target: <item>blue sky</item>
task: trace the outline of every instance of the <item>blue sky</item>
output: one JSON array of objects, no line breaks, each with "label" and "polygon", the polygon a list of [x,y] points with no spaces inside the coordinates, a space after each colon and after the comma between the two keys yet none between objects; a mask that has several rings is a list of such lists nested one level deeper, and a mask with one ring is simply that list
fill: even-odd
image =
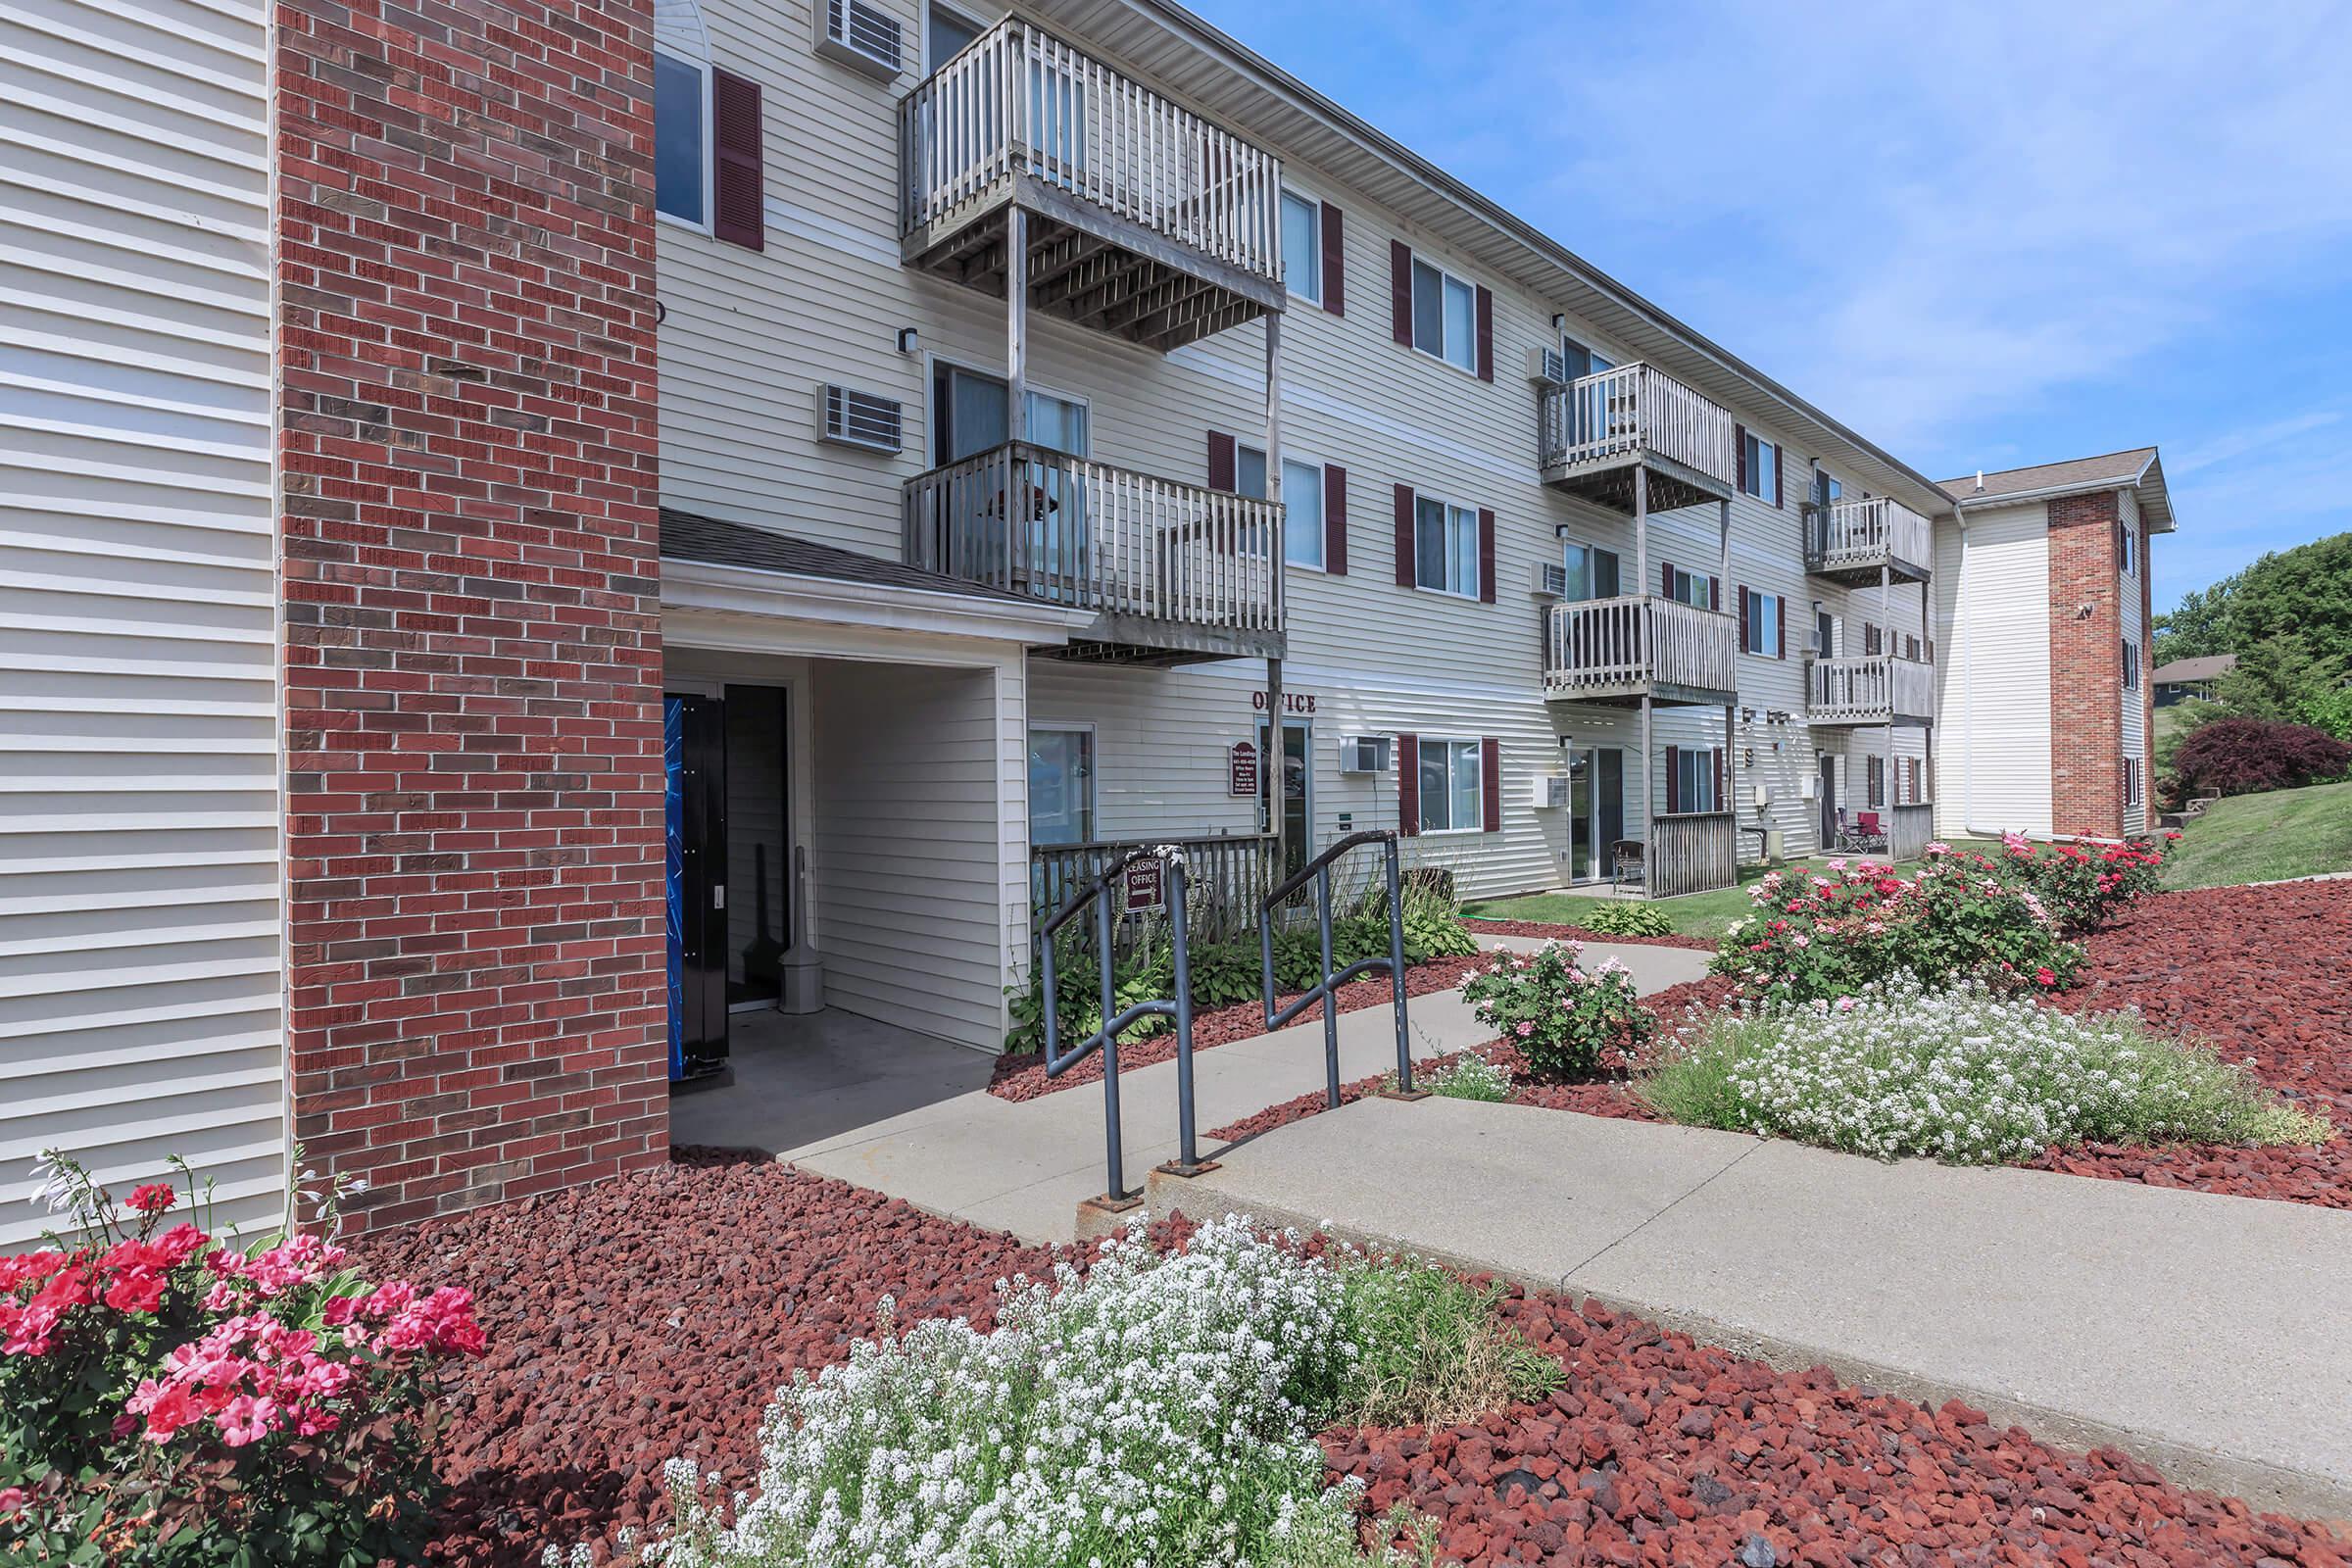
[{"label": "blue sky", "polygon": [[2352,527],[2352,5],[2272,0],[2249,6],[2082,0],[1884,6],[1755,0],[1690,5],[1352,0],[1193,0],[1205,18],[1550,232],[1580,254],[1934,477],[2158,444],[2182,526],[2155,550],[2159,608],[2273,550]]}]

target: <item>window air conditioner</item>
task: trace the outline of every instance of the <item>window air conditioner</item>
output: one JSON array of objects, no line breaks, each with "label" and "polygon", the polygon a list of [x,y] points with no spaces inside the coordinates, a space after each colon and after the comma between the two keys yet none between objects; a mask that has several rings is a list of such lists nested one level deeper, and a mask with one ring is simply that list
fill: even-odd
[{"label": "window air conditioner", "polygon": [[1827,657],[1819,627],[1815,626],[1805,630],[1802,635],[1802,652],[1804,657],[1813,658]]},{"label": "window air conditioner", "polygon": [[1540,596],[1555,599],[1565,598],[1568,585],[1566,568],[1563,563],[1541,563],[1535,592]]},{"label": "window air conditioner", "polygon": [[904,29],[899,22],[882,9],[863,0],[827,0],[816,9],[821,29],[814,45],[819,54],[886,81],[901,74],[904,57]]},{"label": "window air conditioner", "polygon": [[899,401],[834,384],[823,384],[817,390],[819,427],[824,441],[895,455],[903,450],[903,409]]},{"label": "window air conditioner", "polygon": [[1554,809],[1565,808],[1569,803],[1570,780],[1565,774],[1539,774],[1533,778],[1533,806],[1540,809]]},{"label": "window air conditioner", "polygon": [[1530,346],[1527,352],[1527,374],[1530,381],[1564,386],[1568,380],[1564,356],[1558,347]]},{"label": "window air conditioner", "polygon": [[1385,773],[1391,770],[1391,736],[1358,736],[1344,739],[1341,744],[1341,769],[1347,773]]}]

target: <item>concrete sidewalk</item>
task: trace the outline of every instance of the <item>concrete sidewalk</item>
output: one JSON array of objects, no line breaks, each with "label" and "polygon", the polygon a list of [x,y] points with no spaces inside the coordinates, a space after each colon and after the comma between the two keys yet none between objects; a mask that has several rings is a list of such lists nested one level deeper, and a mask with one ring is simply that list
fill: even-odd
[{"label": "concrete sidewalk", "polygon": [[1785,1368],[1827,1363],[1843,1377],[1934,1403],[1955,1396],[2064,1446],[2114,1446],[2156,1464],[2173,1478],[2297,1513],[2352,1519],[2352,1213],[2032,1171],[1879,1162],[1742,1135],[1436,1099],[1412,1104],[1374,1099],[1294,1124],[1221,1153],[1221,1169],[1191,1181],[1153,1177],[1151,1206],[1314,1225],[1607,1302]]},{"label": "concrete sidewalk", "polygon": [[[901,1111],[890,1101],[901,1087],[888,1081],[854,1086],[855,1097],[877,1112],[871,1119],[816,1116],[836,1129],[814,1138],[789,1136],[813,1120],[794,1096],[810,1092],[846,1102],[854,1089],[823,1075],[798,1086],[778,1076],[758,1082],[770,1110],[746,1097],[681,1096],[672,1103],[673,1141],[759,1149],[808,1169],[878,1190],[938,1213],[1048,1243],[1075,1240],[1078,1203],[1106,1190],[1103,1089],[1093,1082],[1015,1103],[985,1093],[985,1074],[966,1092],[937,1095]],[[1213,1158],[1217,1146],[1206,1131],[1325,1086],[1322,1024],[1317,1020],[1195,1054],[1195,1082],[1200,1152]],[[1151,1167],[1178,1152],[1176,1065],[1171,1061],[1121,1071],[1125,1186],[1139,1191]],[[1455,990],[1410,999],[1408,1012],[1415,1060],[1446,1054],[1493,1039]],[[1340,1078],[1347,1083],[1395,1066],[1394,1010],[1378,1005],[1340,1015]],[[1707,954],[1664,947],[1592,943],[1586,961],[1618,956],[1645,995],[1703,973]],[[925,1062],[926,1075],[937,1080],[946,1069]],[[1527,939],[1493,938],[1492,946],[1514,945]]]}]

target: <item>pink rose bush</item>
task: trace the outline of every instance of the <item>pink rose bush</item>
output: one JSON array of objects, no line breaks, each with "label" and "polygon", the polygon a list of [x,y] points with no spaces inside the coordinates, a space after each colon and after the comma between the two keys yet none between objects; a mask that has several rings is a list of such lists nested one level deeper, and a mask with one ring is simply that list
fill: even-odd
[{"label": "pink rose bush", "polygon": [[1932,844],[1925,861],[1907,878],[1878,861],[1831,862],[1833,876],[1767,874],[1749,889],[1754,910],[1731,929],[1710,965],[1710,972],[1737,978],[1747,995],[1777,1001],[1834,1000],[1906,972],[1930,984],[1972,977],[2002,989],[2056,990],[2073,983],[2084,959],[2034,887],[2006,862]]},{"label": "pink rose bush", "polygon": [[2019,833],[2003,834],[2000,863],[2005,875],[2033,889],[2064,931],[2077,935],[2104,925],[2132,901],[2158,887],[2171,844],[2180,838],[2179,832],[2169,832],[2159,839],[2139,839],[2117,845],[2034,844]]},{"label": "pink rose bush", "polygon": [[1539,1076],[1553,1079],[1575,1078],[1604,1064],[1628,1062],[1654,1031],[1654,1017],[1641,1005],[1629,972],[1613,957],[1588,971],[1580,965],[1583,943],[1554,941],[1533,956],[1506,955],[1467,978],[1463,990],[1477,1017],[1512,1042]]},{"label": "pink rose bush", "polygon": [[0,1560],[139,1564],[360,1564],[417,1560],[431,1499],[431,1459],[441,1369],[487,1348],[468,1291],[359,1279],[340,1247],[307,1232],[241,1249],[185,1220],[166,1225],[180,1196],[168,1184],[141,1185],[119,1206],[68,1161],[52,1160],[75,1223],[69,1237],[0,1263]]}]

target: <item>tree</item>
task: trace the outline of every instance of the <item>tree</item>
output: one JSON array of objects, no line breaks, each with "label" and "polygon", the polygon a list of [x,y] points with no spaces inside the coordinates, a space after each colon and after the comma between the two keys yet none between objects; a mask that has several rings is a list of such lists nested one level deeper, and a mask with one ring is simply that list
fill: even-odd
[{"label": "tree", "polygon": [[2299,651],[2311,660],[2331,661],[2352,659],[2352,531],[2317,540],[2287,551],[2268,554],[2243,572],[2227,598],[2223,621],[2229,645],[2215,651],[2245,654],[2251,646],[2278,637],[2303,638]]},{"label": "tree", "polygon": [[2153,660],[2158,665],[2180,659],[2223,655],[2232,651],[2228,624],[2229,603],[2242,579],[2243,572],[2223,579],[2206,588],[2184,592],[2174,610],[2155,616]]}]

